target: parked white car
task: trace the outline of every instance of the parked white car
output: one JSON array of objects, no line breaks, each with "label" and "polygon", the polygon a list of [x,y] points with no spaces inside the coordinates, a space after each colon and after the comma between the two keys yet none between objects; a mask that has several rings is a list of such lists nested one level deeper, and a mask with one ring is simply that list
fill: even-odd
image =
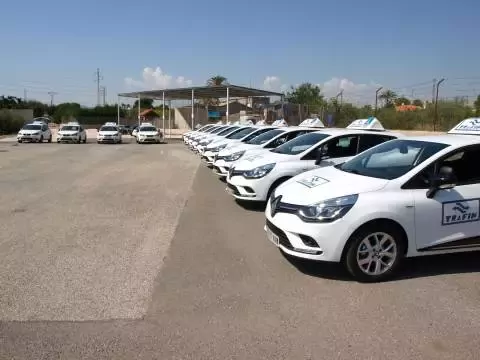
[{"label": "parked white car", "polygon": [[477,163],[480,156],[480,118],[470,118],[461,122],[446,135],[406,137],[382,143],[341,164],[309,171],[290,179],[276,189],[269,200],[265,212],[267,238],[286,254],[296,257],[322,261],[342,263],[352,276],[361,281],[382,281],[393,275],[405,257],[409,257],[480,250],[480,168]]},{"label": "parked white car", "polygon": [[122,135],[116,123],[110,122],[106,122],[99,130],[97,136],[97,143],[122,143]]},{"label": "parked white car", "polygon": [[86,130],[77,122],[70,122],[65,125],[61,127],[57,134],[57,143],[67,142],[82,143],[80,142],[87,143],[87,137]]},{"label": "parked white car", "polygon": [[265,202],[276,187],[290,178],[303,172],[314,169],[320,166],[328,166],[344,162],[359,153],[371,147],[386,141],[404,136],[405,135],[384,130],[380,122],[375,118],[369,119],[358,119],[353,122],[345,129],[326,129],[302,135],[271,150],[243,158],[243,160],[235,163],[230,169],[227,178],[227,189],[237,200]]},{"label": "parked white car", "polygon": [[160,130],[159,130],[152,124],[148,123],[144,123],[139,127],[135,137],[136,137],[136,142],[139,143],[155,143],[160,144],[163,140],[163,135]]},{"label": "parked white car", "polygon": [[34,142],[43,143],[46,139],[50,144],[52,141],[52,133],[47,123],[43,121],[34,121],[34,122],[24,125],[17,135],[17,140],[19,143],[26,142]]}]

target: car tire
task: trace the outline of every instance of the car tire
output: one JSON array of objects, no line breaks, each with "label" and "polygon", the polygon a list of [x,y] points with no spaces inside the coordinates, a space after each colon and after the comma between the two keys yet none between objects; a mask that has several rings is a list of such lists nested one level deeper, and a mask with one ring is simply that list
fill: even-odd
[{"label": "car tire", "polygon": [[51,134],[48,140],[48,143],[51,143],[52,141],[52,136]]},{"label": "car tire", "polygon": [[42,134],[38,142],[41,143],[43,143],[44,139]]},{"label": "car tire", "polygon": [[20,140],[17,140],[18,143],[22,143],[24,141]]},{"label": "car tire", "polygon": [[[343,263],[347,270],[353,278],[360,282],[379,282],[387,280],[395,273],[404,258],[407,240],[401,230],[391,224],[383,222],[374,222],[358,229],[352,235],[348,241]],[[370,244],[370,247],[366,244]]]},{"label": "car tire", "polygon": [[85,135],[83,142],[85,145],[87,142],[87,138]]},{"label": "car tire", "polygon": [[81,138],[80,135],[77,141],[77,144],[80,144],[81,142]]}]

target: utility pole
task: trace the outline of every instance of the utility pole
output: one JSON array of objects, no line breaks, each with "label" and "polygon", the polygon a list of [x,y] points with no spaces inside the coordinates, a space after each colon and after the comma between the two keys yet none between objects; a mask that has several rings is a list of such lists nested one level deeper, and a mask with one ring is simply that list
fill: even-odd
[{"label": "utility pole", "polygon": [[435,102],[435,92],[437,81],[437,79],[433,79],[432,94],[432,104],[436,103]]},{"label": "utility pole", "polygon": [[24,89],[24,102],[27,102],[27,89]]},{"label": "utility pole", "polygon": [[374,114],[376,117],[378,105],[378,94],[383,88],[384,87],[380,87],[376,90],[375,97],[375,105]]},{"label": "utility pole", "polygon": [[338,97],[340,97],[340,105],[344,104],[343,103],[343,95],[344,89],[340,89],[342,90],[336,95],[337,104],[338,102]]},{"label": "utility pole", "polygon": [[104,107],[106,104],[106,87],[104,86],[103,85],[100,89],[100,93],[102,97],[102,103]]},{"label": "utility pole", "polygon": [[444,82],[445,78],[443,78],[437,82],[436,85],[435,103],[435,107],[434,112],[435,112],[434,117],[433,131],[436,131],[436,125],[438,121],[438,101],[439,87],[442,82]]},{"label": "utility pole", "polygon": [[50,103],[50,107],[53,107],[54,100],[54,96],[58,94],[59,93],[51,91],[47,93],[49,94],[47,95],[50,95],[51,99]]},{"label": "utility pole", "polygon": [[95,73],[95,81],[97,84],[97,106],[100,106],[101,98],[101,90],[100,81],[103,80],[103,76],[101,75],[100,70],[98,67]]}]

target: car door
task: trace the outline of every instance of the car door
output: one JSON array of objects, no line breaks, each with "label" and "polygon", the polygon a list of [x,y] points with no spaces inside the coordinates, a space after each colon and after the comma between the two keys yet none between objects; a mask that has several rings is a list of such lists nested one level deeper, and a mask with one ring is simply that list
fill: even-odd
[{"label": "car door", "polygon": [[[414,202],[416,243],[417,251],[435,251],[476,247],[480,247],[480,168],[477,163],[480,158],[480,145],[474,145],[454,150],[425,169],[409,182],[406,187],[412,193]],[[432,198],[427,198],[426,194],[429,187],[429,178],[445,165],[451,167],[457,179],[456,186],[451,189],[439,189]]]},{"label": "car door", "polygon": [[346,161],[357,154],[358,150],[359,140],[359,135],[355,134],[349,134],[347,135],[337,136],[318,146],[316,149],[312,150],[313,154],[310,155],[311,157],[316,156],[320,148],[325,157],[319,165],[321,167],[330,166],[342,163]]}]

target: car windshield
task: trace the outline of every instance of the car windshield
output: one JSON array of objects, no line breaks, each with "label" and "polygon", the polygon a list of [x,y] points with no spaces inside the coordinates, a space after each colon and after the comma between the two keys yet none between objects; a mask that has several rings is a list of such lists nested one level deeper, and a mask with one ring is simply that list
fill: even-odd
[{"label": "car windshield", "polygon": [[41,125],[32,124],[28,124],[23,127],[23,130],[41,130]]},{"label": "car windshield", "polygon": [[61,128],[61,131],[76,131],[80,128],[77,126],[70,126],[66,125]]},{"label": "car windshield", "polygon": [[244,128],[237,130],[237,131],[226,136],[227,139],[240,139],[257,129],[254,128]]},{"label": "car windshield", "polygon": [[278,129],[274,129],[270,131],[269,131],[258,136],[246,142],[247,144],[256,145],[261,145],[272,139],[280,134],[284,132],[284,130]]},{"label": "car windshield", "polygon": [[449,145],[441,143],[414,140],[398,139],[385,142],[362,153],[348,161],[342,164],[334,166],[343,171],[360,175],[376,178],[391,180],[402,176],[429,158]]},{"label": "car windshield", "polygon": [[226,127],[223,126],[219,127],[208,133],[213,134],[214,134],[218,133],[223,130],[225,130],[225,128]]},{"label": "car windshield", "polygon": [[141,131],[152,132],[156,131],[156,128],[155,127],[145,126],[146,127],[142,127],[138,130]]},{"label": "car windshield", "polygon": [[271,150],[272,152],[289,155],[294,155],[299,154],[310,148],[317,143],[322,140],[330,136],[330,135],[323,133],[309,133],[297,137]]},{"label": "car windshield", "polygon": [[100,131],[117,131],[117,128],[113,126],[102,126],[100,129]]},{"label": "car windshield", "polygon": [[205,132],[212,129],[214,127],[212,126],[206,126],[198,130],[200,132]]},{"label": "car windshield", "polygon": [[228,134],[234,130],[238,128],[239,127],[234,126],[228,127],[221,131],[216,134],[219,135],[219,136]]},{"label": "car windshield", "polygon": [[242,140],[242,142],[246,143],[255,138],[267,132],[273,130],[269,128],[264,128],[262,129],[257,129],[253,132],[251,133]]}]

